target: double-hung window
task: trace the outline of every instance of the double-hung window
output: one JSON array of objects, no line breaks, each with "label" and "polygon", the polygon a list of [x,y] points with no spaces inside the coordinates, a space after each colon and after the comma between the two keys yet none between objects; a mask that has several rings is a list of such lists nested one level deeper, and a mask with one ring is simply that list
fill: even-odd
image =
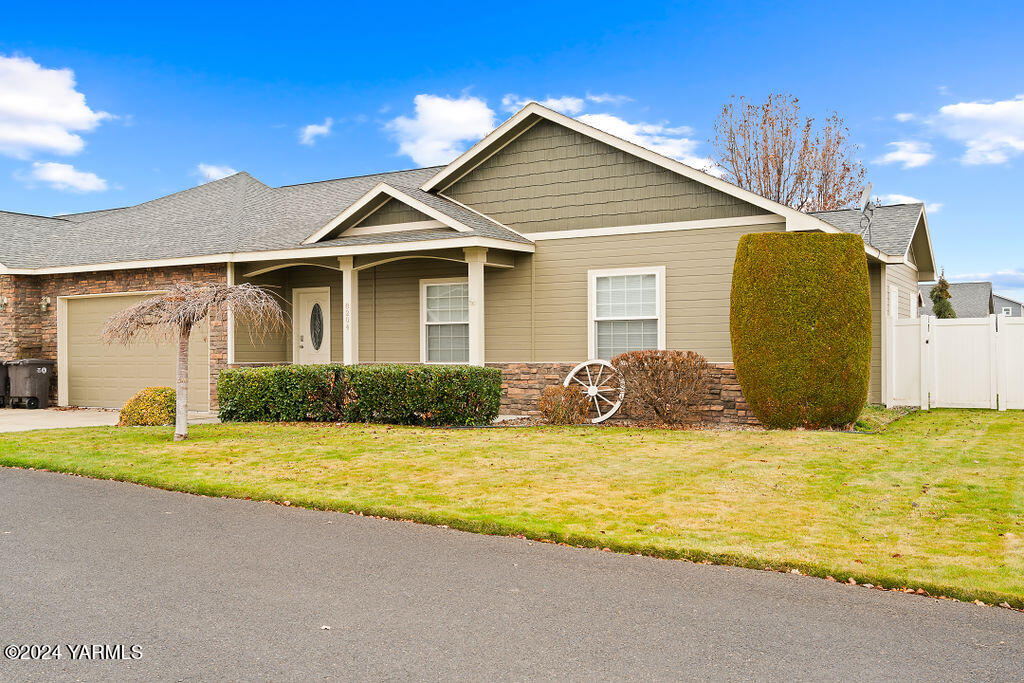
[{"label": "double-hung window", "polygon": [[466,363],[469,359],[469,305],[468,282],[466,277],[440,280],[421,280],[421,361],[428,363]]},{"label": "double-hung window", "polygon": [[664,289],[665,267],[660,266],[647,268],[632,268],[589,271],[589,306],[590,310],[589,355],[593,358],[609,359],[618,354],[628,351],[665,348],[665,314]]}]

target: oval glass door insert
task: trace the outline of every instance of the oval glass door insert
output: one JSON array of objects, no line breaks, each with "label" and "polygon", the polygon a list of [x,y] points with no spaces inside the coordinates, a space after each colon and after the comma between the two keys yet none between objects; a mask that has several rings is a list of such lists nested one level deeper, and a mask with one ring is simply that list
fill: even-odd
[{"label": "oval glass door insert", "polygon": [[322,310],[319,303],[315,303],[312,309],[310,319],[310,336],[314,350],[320,350],[323,341],[324,329],[324,323]]}]

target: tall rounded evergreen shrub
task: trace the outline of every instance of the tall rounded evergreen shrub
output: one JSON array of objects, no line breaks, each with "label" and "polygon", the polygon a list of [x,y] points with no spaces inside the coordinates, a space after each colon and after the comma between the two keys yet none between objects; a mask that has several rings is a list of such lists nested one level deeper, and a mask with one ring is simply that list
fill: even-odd
[{"label": "tall rounded evergreen shrub", "polygon": [[816,428],[846,425],[856,421],[866,401],[870,375],[871,341],[871,305],[867,266],[862,239],[858,235],[813,233],[757,233],[744,235],[739,242],[733,275],[730,320],[731,339],[736,373],[746,401],[760,422],[770,428],[812,427]]}]

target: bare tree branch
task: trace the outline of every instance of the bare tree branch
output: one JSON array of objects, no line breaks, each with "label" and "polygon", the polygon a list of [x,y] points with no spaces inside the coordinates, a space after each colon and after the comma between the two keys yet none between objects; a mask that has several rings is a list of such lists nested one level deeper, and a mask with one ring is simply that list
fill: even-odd
[{"label": "bare tree branch", "polygon": [[725,171],[727,180],[765,197],[803,211],[831,210],[851,205],[859,196],[866,171],[855,156],[856,148],[849,140],[849,130],[836,112],[831,113],[817,129],[811,117],[802,118],[798,99],[790,95],[773,93],[759,106],[737,97],[723,106],[715,126],[716,135],[713,141],[717,164]]},{"label": "bare tree branch", "polygon": [[108,343],[129,344],[140,337],[160,341],[176,340],[178,347],[176,388],[177,408],[175,440],[187,439],[188,342],[192,330],[212,313],[230,309],[236,320],[245,323],[251,331],[257,331],[262,334],[284,329],[286,325],[282,309],[268,292],[251,284],[227,285],[182,282],[174,284],[166,293],[142,301],[112,316],[104,325],[100,336]]}]

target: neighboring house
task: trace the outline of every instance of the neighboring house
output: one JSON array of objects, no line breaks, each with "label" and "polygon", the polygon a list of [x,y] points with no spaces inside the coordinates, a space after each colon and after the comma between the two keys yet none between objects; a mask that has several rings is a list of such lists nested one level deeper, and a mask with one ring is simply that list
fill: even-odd
[{"label": "neighboring house", "polygon": [[[557,382],[575,362],[641,348],[689,349],[703,354],[722,372],[722,401],[736,394],[730,375],[729,299],[736,242],[744,233],[770,231],[861,232],[856,211],[804,214],[532,102],[447,166],[270,188],[244,172],[131,207],[50,218],[0,212],[0,353],[4,358],[40,356],[57,360],[59,404],[117,407],[139,387],[173,381],[173,350],[144,344],[128,348],[102,345],[96,336],[105,319],[119,309],[178,280],[256,283],[278,294],[293,323],[290,332],[257,337],[225,315],[212,318],[193,344],[193,399],[198,407],[215,406],[216,373],[228,366],[271,363],[369,362],[486,363],[503,369],[507,386],[506,411],[533,409],[540,387]],[[866,253],[871,285],[874,348],[870,400],[882,402],[885,315],[914,316],[918,282],[934,279],[935,267],[922,204],[877,208]]]},{"label": "neighboring house", "polygon": [[[986,317],[993,314],[1017,317],[1022,315],[1022,303],[993,292],[992,282],[958,282],[949,284],[950,302],[958,318],[973,318]],[[920,315],[933,315],[933,304],[929,295],[934,284],[919,285],[921,300]]]},{"label": "neighboring house", "polygon": [[1024,316],[1024,304],[1015,300],[999,294],[993,293],[993,309],[996,314],[1003,315],[1009,317],[1020,317]]}]

